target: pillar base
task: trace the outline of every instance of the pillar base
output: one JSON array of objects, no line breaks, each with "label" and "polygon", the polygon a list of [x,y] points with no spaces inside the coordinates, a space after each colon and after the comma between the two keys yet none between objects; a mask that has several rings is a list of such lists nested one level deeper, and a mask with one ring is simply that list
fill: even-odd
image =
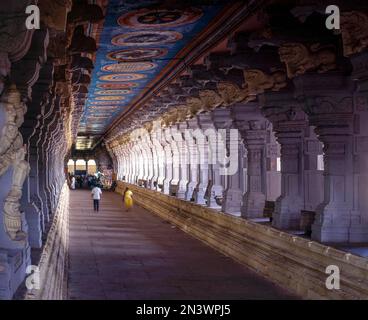
[{"label": "pillar base", "polygon": [[164,180],[163,182],[162,193],[169,195],[170,193],[170,180]]},{"label": "pillar base", "polygon": [[195,194],[195,188],[197,184],[197,182],[196,181],[192,181],[187,185],[187,189],[185,197],[185,200],[190,201],[194,201],[195,197],[194,192]]},{"label": "pillar base", "polygon": [[266,199],[266,197],[263,193],[257,192],[248,192],[244,195],[243,204],[241,208],[241,216],[245,218],[258,218],[263,217],[263,213]]},{"label": "pillar base", "polygon": [[225,193],[224,198],[222,206],[222,211],[226,213],[237,215],[240,215],[242,202],[243,195],[243,191],[239,189],[229,189],[225,191]]},{"label": "pillar base", "polygon": [[195,203],[198,204],[203,205],[207,205],[207,201],[205,197],[206,193],[206,186],[202,184],[198,184],[200,185],[197,185],[195,195]]},{"label": "pillar base", "polygon": [[286,197],[284,198],[277,198],[275,206],[275,211],[273,216],[272,225],[277,228],[281,229],[290,230],[300,230],[300,225],[301,211],[303,208],[303,201],[299,198]]},{"label": "pillar base", "polygon": [[177,192],[177,197],[180,199],[186,199],[187,188],[188,182],[186,181],[179,181]]},{"label": "pillar base", "polygon": [[216,202],[216,198],[222,198],[223,196],[223,187],[220,185],[213,185],[210,189],[210,195],[208,201],[208,206],[211,208],[219,209],[222,207]]}]

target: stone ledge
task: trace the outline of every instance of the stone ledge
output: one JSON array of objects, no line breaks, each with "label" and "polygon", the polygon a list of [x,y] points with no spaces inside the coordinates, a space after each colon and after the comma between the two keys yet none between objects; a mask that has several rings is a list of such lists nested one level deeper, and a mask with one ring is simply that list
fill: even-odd
[{"label": "stone ledge", "polygon": [[[186,201],[154,191],[119,181],[116,191],[121,194],[127,185],[132,190],[134,199],[137,204],[176,225],[181,229],[226,255],[249,267],[270,280],[304,298],[313,299],[368,299],[368,260],[364,258],[332,248],[328,246],[283,232],[273,228],[259,224]],[[340,290],[328,290],[325,285],[327,275],[324,271],[328,265],[337,265],[340,269]]]}]

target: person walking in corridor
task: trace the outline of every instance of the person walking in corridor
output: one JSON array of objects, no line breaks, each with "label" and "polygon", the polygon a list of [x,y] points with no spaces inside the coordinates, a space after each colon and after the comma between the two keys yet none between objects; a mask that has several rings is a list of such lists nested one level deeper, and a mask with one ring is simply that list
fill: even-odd
[{"label": "person walking in corridor", "polygon": [[133,197],[133,192],[127,187],[125,191],[123,196],[124,200],[124,204],[125,204],[126,211],[129,211],[130,209],[133,205],[133,200],[132,195]]},{"label": "person walking in corridor", "polygon": [[75,186],[76,180],[74,176],[72,176],[71,181],[70,188],[73,190],[75,190]]},{"label": "person walking in corridor", "polygon": [[95,211],[99,212],[99,204],[101,197],[102,192],[100,188],[96,185],[92,190],[91,192],[93,200],[94,210]]}]

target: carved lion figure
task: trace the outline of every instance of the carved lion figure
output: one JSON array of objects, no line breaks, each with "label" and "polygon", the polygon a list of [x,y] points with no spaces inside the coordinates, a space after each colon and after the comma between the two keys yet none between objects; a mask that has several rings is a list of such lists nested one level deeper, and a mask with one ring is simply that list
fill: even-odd
[{"label": "carved lion figure", "polygon": [[336,68],[336,55],[334,49],[331,47],[321,47],[317,44],[311,45],[308,49],[304,44],[298,43],[284,43],[279,49],[280,60],[285,63],[287,70],[287,74],[290,79],[298,75],[304,74],[307,70],[315,70],[320,73],[326,72],[332,70]]},{"label": "carved lion figure", "polygon": [[368,47],[368,15],[362,12],[352,11],[352,12],[341,13],[341,33],[343,42],[344,52],[344,56],[349,56],[353,54],[358,53]]},{"label": "carved lion figure", "polygon": [[223,99],[213,90],[201,90],[199,93],[200,99],[202,102],[205,109],[210,110],[214,109],[221,105],[223,103]]},{"label": "carved lion figure", "polygon": [[285,73],[281,71],[277,71],[271,74],[267,74],[260,70],[256,69],[249,69],[244,71],[244,76],[246,84],[250,94],[256,95],[262,93],[266,90],[278,91],[283,88],[287,85]]},{"label": "carved lion figure", "polygon": [[203,105],[202,101],[198,98],[194,97],[190,97],[186,100],[188,108],[189,116],[193,116],[203,110]]}]

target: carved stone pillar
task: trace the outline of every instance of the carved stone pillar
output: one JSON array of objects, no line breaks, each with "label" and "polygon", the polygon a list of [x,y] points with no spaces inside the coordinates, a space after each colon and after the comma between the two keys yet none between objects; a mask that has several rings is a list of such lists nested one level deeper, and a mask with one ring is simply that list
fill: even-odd
[{"label": "carved stone pillar", "polygon": [[198,122],[197,118],[193,118],[188,120],[187,119],[188,129],[185,133],[185,140],[187,143],[189,154],[189,168],[190,166],[189,182],[187,187],[186,200],[191,201],[196,198],[196,187],[198,183],[199,179],[199,153],[197,145],[197,141],[193,135],[193,132],[198,129]]},{"label": "carved stone pillar", "polygon": [[252,218],[263,217],[263,213],[266,197],[266,137],[267,121],[260,113],[258,103],[249,103],[246,105],[239,105],[233,106],[232,111],[236,125],[239,130],[247,152],[247,191],[244,195],[241,210],[243,217]]},{"label": "carved stone pillar", "polygon": [[222,198],[223,188],[221,184],[220,171],[219,164],[217,160],[218,153],[217,138],[218,138],[217,133],[215,126],[213,122],[213,112],[205,114],[200,114],[198,117],[200,126],[202,130],[206,140],[204,141],[206,142],[205,149],[207,154],[206,156],[208,165],[208,169],[209,177],[207,191],[207,205],[212,208],[221,208],[218,199]]},{"label": "carved stone pillar", "polygon": [[196,139],[196,144],[198,149],[199,169],[199,179],[198,183],[196,187],[196,191],[194,200],[196,204],[206,205],[207,203],[206,195],[209,181],[208,180],[208,173],[209,175],[208,168],[208,143],[207,138],[204,134],[199,124],[200,123],[201,115],[197,115],[198,123],[198,128],[193,131],[194,138]]},{"label": "carved stone pillar", "polygon": [[299,229],[301,211],[304,206],[304,185],[303,181],[304,163],[303,151],[304,143],[304,133],[308,126],[308,121],[306,115],[291,95],[278,93],[279,94],[265,93],[260,99],[262,107],[262,111],[267,119],[271,121],[278,141],[281,147],[281,155],[280,159],[281,165],[281,196],[276,200],[275,211],[273,215],[273,225],[278,228],[285,229]]},{"label": "carved stone pillar", "polygon": [[162,132],[161,128],[162,127],[156,126],[152,132],[152,142],[155,150],[156,150],[158,165],[157,164],[158,170],[157,183],[156,190],[158,191],[162,191],[163,186],[165,178],[165,154],[163,146],[161,143],[162,139]]},{"label": "carved stone pillar", "polygon": [[173,194],[177,195],[178,190],[179,186],[180,176],[180,159],[179,148],[178,144],[180,144],[180,134],[177,129],[177,127],[174,123],[171,127],[166,129],[165,132],[167,135],[167,140],[170,146],[172,154],[172,178],[170,182],[170,194],[173,195]]},{"label": "carved stone pillar", "polygon": [[321,142],[316,136],[314,127],[309,126],[305,131],[304,138],[304,173],[303,177],[304,183],[304,209],[308,211],[315,211],[318,205],[323,202],[324,184],[323,152],[323,146]]},{"label": "carved stone pillar", "polygon": [[353,113],[353,98],[351,94],[351,86],[345,77],[338,73],[320,75],[311,74],[298,77],[294,81],[297,90],[297,94],[305,103],[303,107],[308,115],[310,124],[314,126],[317,135],[324,145],[324,159],[325,179],[324,200],[322,204],[318,206],[316,218],[312,228],[312,238],[322,242],[362,242],[368,240],[367,220],[363,218],[365,214],[359,207],[356,199],[360,198],[357,187],[358,180],[355,174],[356,157],[354,153],[354,139],[353,134],[356,129],[356,124]]},{"label": "carved stone pillar", "polygon": [[[243,193],[241,186],[243,176],[243,171],[239,164],[241,161],[241,153],[240,151],[241,147],[240,137],[236,129],[233,124],[233,120],[230,109],[215,109],[213,112],[213,119],[215,127],[218,131],[219,134],[218,139],[218,147],[224,151],[224,154],[219,153],[220,173],[224,178],[224,185],[223,197],[217,200],[221,203],[223,213],[224,212],[236,215],[240,215]],[[223,148],[220,147],[223,143]]]},{"label": "carved stone pillar", "polygon": [[187,122],[180,122],[177,126],[178,130],[174,135],[174,140],[176,141],[178,149],[180,160],[179,158],[180,168],[180,177],[178,185],[177,193],[177,197],[181,199],[186,199],[188,181],[189,179],[189,152],[187,147],[187,143],[184,138],[185,137],[185,133],[188,129]]},{"label": "carved stone pillar", "polygon": [[162,131],[164,132],[163,133],[161,143],[164,149],[165,159],[165,179],[164,177],[162,192],[165,194],[170,194],[170,184],[173,177],[173,156],[171,147],[170,143],[171,137],[171,135],[167,128]]}]

